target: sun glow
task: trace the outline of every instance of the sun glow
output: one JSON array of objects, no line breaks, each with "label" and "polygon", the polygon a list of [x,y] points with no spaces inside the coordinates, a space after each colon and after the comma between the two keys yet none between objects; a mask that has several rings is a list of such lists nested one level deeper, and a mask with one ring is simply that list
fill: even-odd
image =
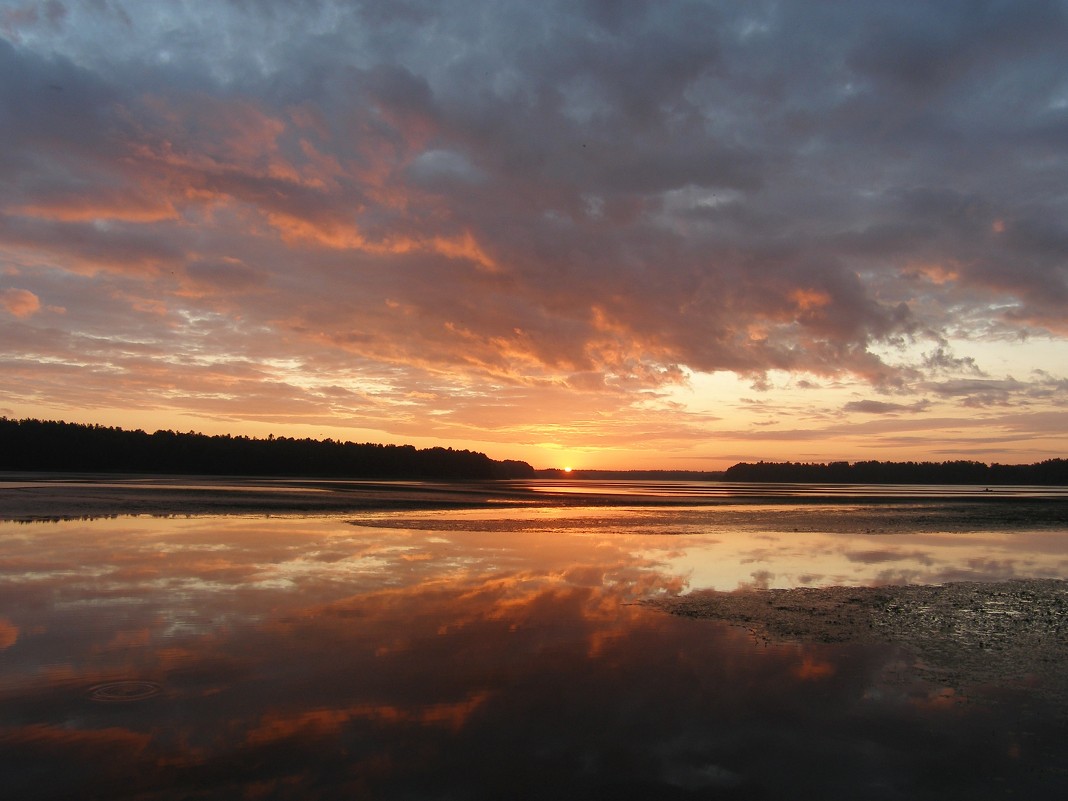
[{"label": "sun glow", "polygon": [[573,469],[571,466],[565,466],[562,470],[566,473],[571,473]]}]

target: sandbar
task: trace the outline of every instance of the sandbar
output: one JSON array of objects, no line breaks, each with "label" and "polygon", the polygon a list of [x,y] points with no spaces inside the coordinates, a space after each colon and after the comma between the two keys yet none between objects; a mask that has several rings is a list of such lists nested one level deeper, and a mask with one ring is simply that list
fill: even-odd
[{"label": "sandbar", "polygon": [[932,586],[921,585],[740,590],[735,592],[703,591],[648,602],[673,615],[717,620],[747,629],[754,637],[768,641],[794,642],[894,644],[911,658],[910,671],[930,681],[967,694],[982,694],[984,687],[1011,687],[1034,693],[1068,712],[1068,581],[1057,579],[1027,579],[995,582],[958,582]]},{"label": "sandbar", "polygon": [[303,479],[267,479],[183,476],[179,477],[85,475],[41,476],[7,474],[0,483],[0,520],[24,521],[88,519],[126,515],[187,516],[230,514],[318,514],[356,512],[370,510],[409,510],[476,507],[500,503],[522,503],[524,498],[504,484],[492,482],[354,481]]}]

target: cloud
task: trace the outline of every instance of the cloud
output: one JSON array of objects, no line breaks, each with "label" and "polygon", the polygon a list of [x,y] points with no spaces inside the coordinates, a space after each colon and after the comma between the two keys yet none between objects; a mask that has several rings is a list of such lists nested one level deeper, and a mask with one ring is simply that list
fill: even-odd
[{"label": "cloud", "polygon": [[977,378],[966,378],[954,380],[928,382],[923,386],[929,392],[947,398],[959,398],[964,405],[969,407],[1000,406],[1016,405],[1025,407],[1029,403],[1053,400],[1060,396],[1068,386],[1065,379],[1059,378],[1043,371],[1037,371],[1025,382],[1010,376],[1003,379]]},{"label": "cloud", "polygon": [[971,373],[980,376],[984,375],[973,357],[956,357],[945,347],[941,346],[923,355],[923,366],[932,372],[957,373]]},{"label": "cloud", "polygon": [[907,561],[929,566],[935,562],[930,555],[921,551],[905,552],[893,549],[873,549],[869,550],[847,550],[842,553],[848,561],[866,564],[876,564],[897,561]]},{"label": "cloud", "polygon": [[447,150],[428,150],[416,157],[408,170],[408,174],[416,183],[432,187],[438,185],[444,188],[450,183],[456,182],[472,184],[484,180],[483,174],[462,154]]},{"label": "cloud", "polygon": [[859,412],[869,414],[879,414],[918,413],[926,411],[930,407],[930,403],[926,401],[919,401],[913,404],[903,404],[870,400],[850,401],[844,405],[843,410],[849,412]]},{"label": "cloud", "polygon": [[20,318],[28,317],[38,312],[41,306],[38,296],[28,290],[11,288],[11,289],[0,290],[0,305],[10,314]]},{"label": "cloud", "polygon": [[10,647],[16,643],[19,637],[19,628],[6,618],[0,618],[0,650],[4,650]]},{"label": "cloud", "polygon": [[187,264],[186,273],[193,284],[207,291],[239,291],[259,286],[265,278],[258,272],[237,260],[232,259],[215,262],[198,261]]}]

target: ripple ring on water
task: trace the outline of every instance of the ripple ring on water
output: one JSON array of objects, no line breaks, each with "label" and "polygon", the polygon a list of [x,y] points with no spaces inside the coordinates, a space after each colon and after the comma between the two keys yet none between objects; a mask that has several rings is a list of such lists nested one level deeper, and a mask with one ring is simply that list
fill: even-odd
[{"label": "ripple ring on water", "polygon": [[160,694],[162,690],[161,686],[155,682],[145,681],[128,680],[124,681],[115,681],[97,685],[89,689],[89,699],[94,701],[109,702],[128,702],[145,700]]}]

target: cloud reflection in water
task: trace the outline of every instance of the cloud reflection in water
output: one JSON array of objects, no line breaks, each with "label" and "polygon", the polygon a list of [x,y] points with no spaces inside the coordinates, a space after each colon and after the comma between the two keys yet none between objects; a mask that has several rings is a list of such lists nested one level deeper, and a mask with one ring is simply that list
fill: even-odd
[{"label": "cloud reflection in water", "polygon": [[[1051,750],[1065,744],[1064,722],[1011,705],[977,706],[907,679],[892,648],[758,644],[743,629],[662,615],[635,603],[643,597],[685,589],[687,577],[673,570],[687,546],[678,536],[599,534],[597,528],[517,533],[499,526],[466,531],[451,514],[452,528],[357,528],[338,518],[123,519],[1,528],[6,543],[0,597],[3,675],[0,691],[0,770],[13,797],[226,798],[753,797],[816,794],[822,797],[932,797],[946,791],[984,797],[998,778],[1046,791],[1058,781],[1048,770]],[[94,704],[90,689],[120,679],[160,683],[161,695],[127,703]]]}]

